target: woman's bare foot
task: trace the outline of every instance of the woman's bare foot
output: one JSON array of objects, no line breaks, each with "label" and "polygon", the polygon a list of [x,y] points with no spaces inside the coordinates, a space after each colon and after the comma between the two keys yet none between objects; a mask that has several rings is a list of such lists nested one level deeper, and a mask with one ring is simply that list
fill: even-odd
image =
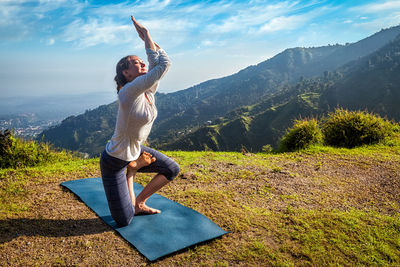
[{"label": "woman's bare foot", "polygon": [[138,159],[129,163],[128,167],[128,171],[136,171],[143,167],[147,166],[156,161],[156,157],[152,157],[152,155],[146,152],[143,152],[139,157]]},{"label": "woman's bare foot", "polygon": [[135,206],[135,215],[144,215],[157,214],[161,213],[161,211],[147,206],[145,203],[137,203]]}]

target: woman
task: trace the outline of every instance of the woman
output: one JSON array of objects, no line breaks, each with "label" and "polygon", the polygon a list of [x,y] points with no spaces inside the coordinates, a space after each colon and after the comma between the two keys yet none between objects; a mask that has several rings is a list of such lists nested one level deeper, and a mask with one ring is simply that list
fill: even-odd
[{"label": "woman", "polygon": [[[114,133],[101,156],[100,163],[103,183],[111,214],[119,226],[125,226],[130,223],[134,215],[141,214],[153,214],[161,212],[146,205],[146,201],[150,196],[176,177],[179,172],[179,166],[170,158],[155,150],[142,145],[150,132],[153,123],[157,115],[154,96],[160,80],[169,69],[170,61],[165,51],[153,42],[147,29],[139,23],[131,16],[132,21],[140,37],[144,42],[149,64],[148,71],[144,62],[138,56],[128,56],[121,59],[118,63],[116,69],[117,74],[115,78],[118,94],[119,106],[116,125]],[[133,180],[136,172],[153,172],[157,173],[136,198],[133,189]]]}]

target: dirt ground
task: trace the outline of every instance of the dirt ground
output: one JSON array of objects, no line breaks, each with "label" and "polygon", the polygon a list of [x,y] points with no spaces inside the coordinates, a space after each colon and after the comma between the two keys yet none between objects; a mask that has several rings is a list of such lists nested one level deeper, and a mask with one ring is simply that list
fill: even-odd
[{"label": "dirt ground", "polygon": [[[400,202],[400,172],[399,155],[392,160],[378,157],[322,154],[309,155],[304,154],[293,158],[275,157],[264,155],[249,155],[238,161],[222,160],[210,158],[194,159],[192,163],[183,166],[180,175],[167,187],[159,193],[203,213],[223,228],[232,232],[219,239],[194,248],[180,252],[156,262],[155,265],[206,265],[210,264],[247,265],[246,257],[241,260],[226,252],[231,244],[236,244],[241,237],[261,236],[267,232],[262,226],[245,222],[245,214],[239,224],[231,219],[236,213],[224,215],[224,205],[231,205],[230,209],[239,209],[237,217],[247,208],[268,210],[271,214],[283,212],[288,208],[320,210],[370,210],[385,214],[392,215],[399,212]],[[105,266],[138,266],[152,264],[100,219],[70,191],[60,186],[60,182],[67,180],[101,176],[99,172],[94,168],[83,175],[58,174],[47,181],[43,176],[39,182],[26,183],[28,192],[23,201],[30,208],[26,211],[5,214],[0,221],[1,228],[0,243],[0,266],[56,265]],[[149,175],[139,174],[138,181],[143,184],[150,179]],[[255,265],[264,265],[265,262],[255,262]],[[277,242],[271,238],[269,243]]]}]

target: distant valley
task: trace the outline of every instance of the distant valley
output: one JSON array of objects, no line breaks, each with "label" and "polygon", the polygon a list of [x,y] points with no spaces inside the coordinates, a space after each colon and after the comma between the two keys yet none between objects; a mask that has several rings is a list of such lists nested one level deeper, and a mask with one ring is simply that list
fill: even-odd
[{"label": "distant valley", "polygon": [[32,138],[51,126],[57,125],[65,118],[72,115],[78,115],[87,110],[93,109],[97,108],[100,104],[113,102],[116,98],[115,95],[108,93],[89,93],[91,94],[69,95],[32,96],[4,97],[0,99],[0,130],[13,129],[15,134],[22,137]]}]

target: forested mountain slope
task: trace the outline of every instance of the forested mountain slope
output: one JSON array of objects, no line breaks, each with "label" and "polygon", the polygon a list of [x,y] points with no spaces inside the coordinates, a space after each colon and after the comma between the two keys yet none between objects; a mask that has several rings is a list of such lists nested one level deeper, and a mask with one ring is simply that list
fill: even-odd
[{"label": "forested mountain slope", "polygon": [[398,121],[400,120],[400,35],[395,40],[376,52],[353,63],[344,66],[339,71],[347,74],[322,94],[320,103],[321,108],[332,110],[333,107],[339,106],[350,109],[366,109]]},{"label": "forested mountain slope", "polygon": [[390,119],[400,121],[400,60],[400,34],[396,39],[390,42],[385,46],[367,56],[354,60],[332,72],[326,71],[322,77],[307,79],[303,79],[295,85],[288,86],[258,104],[240,108],[217,120],[216,124],[202,127],[194,132],[176,139],[166,144],[161,145],[160,148],[174,150],[204,150],[204,149],[237,151],[244,147],[252,151],[260,151],[263,145],[277,146],[278,140],[292,123],[294,119],[298,119],[302,117],[321,116],[339,106],[352,110],[365,109],[379,114]]}]

